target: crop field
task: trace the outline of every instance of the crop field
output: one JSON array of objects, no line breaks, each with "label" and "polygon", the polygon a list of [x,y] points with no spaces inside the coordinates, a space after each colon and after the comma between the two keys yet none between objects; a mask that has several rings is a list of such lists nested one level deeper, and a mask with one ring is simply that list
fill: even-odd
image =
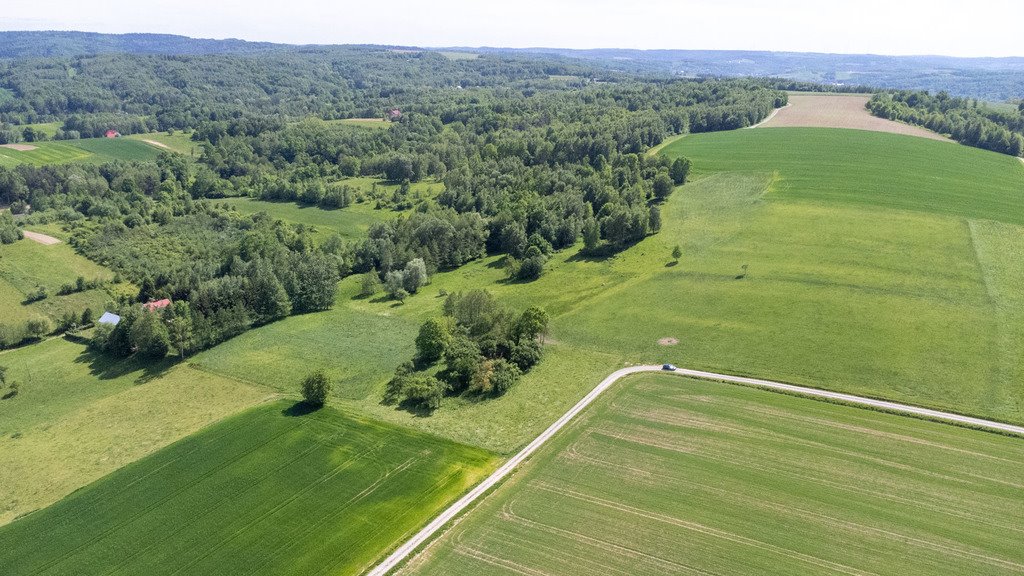
[{"label": "crop field", "polygon": [[8,148],[0,148],[0,166],[11,167],[23,164],[41,165],[74,162],[100,163],[115,160],[154,160],[159,154],[159,149],[134,139],[122,138],[112,139],[97,138],[69,141],[52,141],[32,143],[33,150],[21,151]]},{"label": "crop field", "polygon": [[0,365],[8,367],[8,378],[19,383],[18,395],[0,400],[0,526],[24,514],[49,505],[77,489],[184,436],[266,398],[271,391],[181,365],[160,364],[146,368],[135,361],[111,360],[91,353],[83,345],[57,338],[19,349],[0,352]]},{"label": "crop field", "polygon": [[846,128],[909,135],[948,142],[952,141],[927,129],[873,116],[865,107],[871,96],[867,94],[839,94],[789,93],[789,106],[779,110],[774,117],[759,126],[764,128],[787,127],[811,127]]},{"label": "crop field", "polygon": [[[275,574],[355,574],[493,468],[496,459],[487,452],[351,416],[329,408],[308,414],[281,400],[228,419],[118,471],[46,509],[0,529],[0,565],[13,574]],[[39,534],[46,534],[47,546],[39,546]]]},{"label": "crop field", "polygon": [[[72,283],[80,276],[88,280],[109,280],[114,276],[111,271],[79,255],[67,244],[42,245],[27,238],[13,244],[0,246],[0,309],[3,313],[0,317],[0,323],[19,322],[38,316],[44,316],[56,319],[69,310],[80,314],[86,307],[92,307],[98,312],[110,297],[103,289],[96,289],[64,296],[56,294],[63,284]],[[27,295],[39,286],[45,287],[50,295],[47,299],[29,304],[24,304]]]},{"label": "crop field", "polygon": [[662,375],[645,375],[628,379],[609,391],[505,483],[403,569],[401,574],[837,574],[922,575],[941,574],[1019,574],[1024,568],[1024,508],[1020,496],[1024,471],[1024,441],[1013,438],[752,389]]}]

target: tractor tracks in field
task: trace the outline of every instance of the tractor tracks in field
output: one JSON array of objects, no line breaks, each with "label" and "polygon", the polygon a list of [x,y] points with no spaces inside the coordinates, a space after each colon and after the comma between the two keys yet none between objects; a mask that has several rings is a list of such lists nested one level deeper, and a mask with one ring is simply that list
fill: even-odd
[{"label": "tractor tracks in field", "polygon": [[767,380],[682,368],[667,370],[656,364],[622,368],[610,374],[576,404],[519,452],[397,548],[386,558],[367,572],[366,576],[383,576],[390,573],[449,524],[509,475],[584,410],[604,392],[622,378],[636,373],[661,373],[751,387],[871,409],[989,431],[1024,436],[1024,427],[1011,424],[878,399]]}]

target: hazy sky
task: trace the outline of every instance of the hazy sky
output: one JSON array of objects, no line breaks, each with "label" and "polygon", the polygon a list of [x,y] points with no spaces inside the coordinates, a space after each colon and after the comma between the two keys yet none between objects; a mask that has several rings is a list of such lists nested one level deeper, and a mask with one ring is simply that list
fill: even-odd
[{"label": "hazy sky", "polygon": [[423,0],[357,1],[341,0],[1,0],[0,30],[81,30],[116,33],[131,32],[162,32],[209,38],[237,38],[294,43],[365,43],[431,46],[467,46],[609,48],[739,49],[894,54],[939,54],[963,56],[1024,56],[1024,0],[978,0],[971,2],[944,0],[522,0],[513,1]]}]

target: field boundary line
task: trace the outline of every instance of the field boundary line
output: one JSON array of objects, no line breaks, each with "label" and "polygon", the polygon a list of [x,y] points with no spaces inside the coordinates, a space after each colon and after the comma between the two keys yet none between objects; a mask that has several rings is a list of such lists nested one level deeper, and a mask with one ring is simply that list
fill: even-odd
[{"label": "field boundary line", "polygon": [[757,128],[767,123],[773,119],[777,115],[779,111],[792,106],[788,102],[786,105],[779,108],[775,108],[768,116],[756,124],[751,126],[746,127],[749,129]]},{"label": "field boundary line", "polygon": [[958,425],[1024,436],[1024,427],[990,420],[872,398],[767,380],[682,368],[669,371],[658,365],[641,365],[619,369],[608,376],[576,404],[519,452],[397,548],[385,559],[367,572],[365,576],[384,576],[396,568],[445,526],[503,480],[618,380],[626,376],[638,373],[653,372],[747,386],[864,407]]}]

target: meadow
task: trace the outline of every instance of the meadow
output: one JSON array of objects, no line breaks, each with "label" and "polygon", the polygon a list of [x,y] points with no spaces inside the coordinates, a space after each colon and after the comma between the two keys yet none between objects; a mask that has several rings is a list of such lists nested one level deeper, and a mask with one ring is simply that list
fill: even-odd
[{"label": "meadow", "polygon": [[[0,308],[3,312],[0,323],[15,323],[42,316],[55,320],[66,312],[80,313],[89,306],[99,313],[111,296],[103,289],[94,289],[67,295],[56,294],[64,284],[73,284],[80,275],[87,280],[110,281],[114,276],[111,271],[79,255],[66,243],[43,245],[28,239],[23,239],[13,244],[0,246]],[[26,297],[40,286],[45,287],[50,296],[44,300],[26,304]]]},{"label": "meadow", "polygon": [[[379,297],[358,298],[359,277],[343,280],[333,311],[279,321],[197,356],[196,365],[223,375],[281,387],[294,386],[284,377],[321,366],[349,383],[356,373],[361,384],[344,384],[336,390],[337,401],[387,421],[425,430],[501,453],[511,453],[531,439],[605,375],[626,363],[674,363],[688,367],[781,380],[1023,423],[1024,325],[1020,311],[1024,266],[1011,256],[1024,251],[1018,220],[1024,219],[1024,198],[1017,193],[1024,178],[1024,166],[1007,157],[970,148],[905,136],[836,129],[779,128],[692,135],[668,145],[665,154],[687,154],[700,169],[694,181],[677,190],[662,210],[663,231],[610,258],[588,258],[571,249],[552,256],[541,279],[529,283],[507,282],[501,257],[490,257],[433,277],[431,284],[401,305]],[[541,305],[552,315],[550,343],[543,363],[502,399],[471,402],[451,398],[428,418],[379,404],[384,385],[397,365],[411,356],[414,334],[421,321],[440,314],[443,293],[485,287],[511,308]],[[669,255],[676,244],[684,254],[677,264]],[[677,338],[676,346],[660,346],[661,338]]]},{"label": "meadow", "polygon": [[154,146],[153,142],[161,146],[155,146],[158,151],[163,150],[168,150],[192,157],[198,156],[202,152],[201,145],[191,139],[191,132],[180,131],[176,131],[171,134],[164,132],[158,132],[128,135],[122,138],[130,140],[140,141],[148,144]]},{"label": "meadow", "polygon": [[85,346],[59,337],[26,347],[0,353],[0,364],[8,368],[8,380],[19,383],[18,394],[0,398],[0,511],[0,525],[56,501],[75,490],[182,437],[268,397],[273,391],[166,361],[150,367],[136,360],[114,360],[89,352]]},{"label": "meadow", "polygon": [[511,478],[398,573],[403,574],[796,574],[1016,574],[1024,570],[1019,479],[1024,471],[1024,444],[1013,438],[752,389],[665,375],[632,376],[605,394]]},{"label": "meadow", "polygon": [[[406,212],[385,208],[377,208],[377,201],[369,196],[374,193],[386,198],[399,189],[400,185],[370,177],[356,177],[343,179],[333,185],[347,185],[367,196],[365,200],[340,209],[325,209],[318,206],[287,202],[267,201],[246,197],[233,197],[226,199],[227,204],[240,213],[246,215],[264,211],[271,216],[292,224],[300,224],[314,228],[314,235],[321,240],[336,234],[350,240],[365,238],[368,230],[373,223],[397,217]],[[410,184],[410,195],[415,199],[434,197],[443,190],[443,183],[424,181]]]},{"label": "meadow", "polygon": [[102,163],[114,160],[133,160],[146,161],[155,159],[160,154],[160,149],[135,139],[123,138],[112,139],[102,138],[63,141],[51,141],[31,143],[36,149],[25,151],[20,151],[7,148],[0,148],[0,166],[13,167],[23,163],[39,166],[50,164],[77,162]]},{"label": "meadow", "polygon": [[[493,468],[496,459],[486,452],[356,417],[329,408],[310,413],[287,401],[279,401],[236,415],[112,474],[46,509],[0,529],[0,564],[13,574],[202,574],[225,573],[268,574],[356,574]],[[47,546],[38,546],[39,534],[46,534]]]}]

